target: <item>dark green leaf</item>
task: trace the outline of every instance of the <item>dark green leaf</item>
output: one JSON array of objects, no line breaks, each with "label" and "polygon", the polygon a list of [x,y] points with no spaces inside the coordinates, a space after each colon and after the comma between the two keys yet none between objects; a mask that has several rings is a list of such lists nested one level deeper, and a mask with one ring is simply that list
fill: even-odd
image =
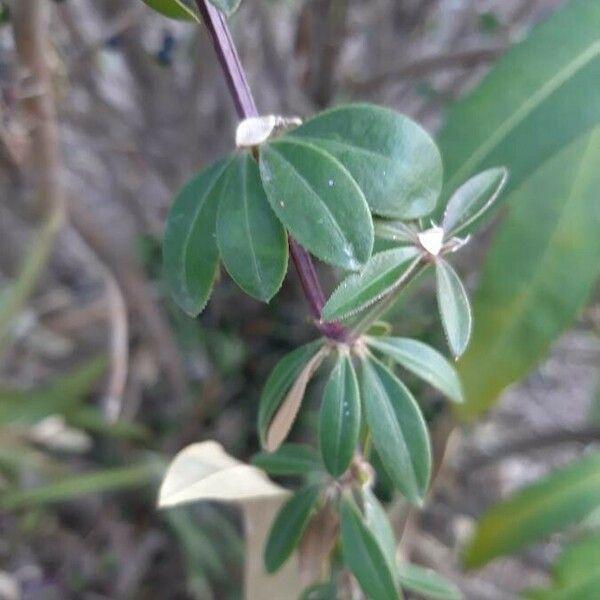
[{"label": "dark green leaf", "polygon": [[166,225],[162,247],[164,275],[176,303],[190,316],[195,317],[201,312],[209,299],[218,269],[218,252],[215,232],[217,209],[220,192],[219,182],[230,160],[221,160],[191,179],[177,194],[170,210]]},{"label": "dark green leaf", "polygon": [[420,251],[414,247],[406,247],[389,250],[373,255],[364,268],[358,273],[352,274],[345,279],[332,294],[323,309],[323,317],[328,320],[333,320],[349,316],[371,305],[402,283],[407,275],[412,271],[419,259]]},{"label": "dark green leaf", "polygon": [[573,0],[544,23],[534,29],[525,41],[517,45],[502,58],[478,87],[449,111],[446,124],[439,137],[448,183],[446,190],[451,191],[473,174],[495,165],[507,165],[511,175],[507,191],[516,189],[538,166],[546,161],[565,145],[600,121],[600,3],[588,0]]},{"label": "dark green leaf", "polygon": [[309,140],[337,158],[346,168],[364,192],[368,203],[374,213],[397,218],[410,219],[425,216],[433,210],[442,187],[442,163],[438,149],[428,133],[412,120],[392,110],[374,105],[358,104],[337,107],[319,114],[289,133],[287,137],[301,137]]},{"label": "dark green leaf", "polygon": [[474,302],[474,333],[472,343],[459,365],[466,396],[466,414],[473,416],[489,407],[505,387],[521,378],[545,355],[553,341],[579,314],[596,282],[600,271],[600,203],[597,198],[600,187],[600,128],[596,128],[552,159],[514,194],[509,215],[496,237],[489,252]]},{"label": "dark green leaf", "polygon": [[401,586],[425,598],[433,600],[462,600],[463,596],[459,589],[451,582],[430,569],[413,564],[404,563],[398,566],[398,572]]},{"label": "dark green leaf", "polygon": [[275,453],[264,452],[260,452],[254,455],[252,459],[252,464],[262,469],[271,475],[290,476],[297,475],[306,475],[313,472],[322,470],[322,465],[316,452],[310,446],[299,444],[290,443],[282,445]]},{"label": "dark green leaf", "polygon": [[366,342],[373,348],[380,351],[400,365],[424,380],[452,400],[459,403],[463,401],[462,387],[457,373],[453,365],[442,355],[431,347],[417,340],[406,338],[384,337],[369,337]]},{"label": "dark green leaf", "polygon": [[396,540],[389,520],[383,507],[379,502],[375,495],[369,488],[365,488],[363,492],[364,514],[365,522],[368,528],[374,536],[388,562],[391,572],[394,572],[396,565]]},{"label": "dark green leaf", "polygon": [[281,138],[273,142],[262,146],[260,153],[260,165],[262,180],[271,206],[291,234],[308,250],[319,258],[334,265],[353,270],[358,268],[368,260],[371,254],[374,238],[372,220],[363,193],[347,171],[337,160],[317,147],[300,140]]},{"label": "dark green leaf", "polygon": [[143,0],[147,5],[157,12],[170,18],[181,20],[191,20],[199,22],[199,19],[195,12],[188,6],[184,0]]},{"label": "dark green leaf", "polygon": [[436,269],[437,298],[443,326],[450,349],[456,358],[460,357],[464,352],[469,342],[472,326],[472,316],[468,297],[465,288],[455,271],[444,259],[438,258],[435,263]]},{"label": "dark green leaf", "polygon": [[451,197],[445,210],[442,226],[446,236],[458,235],[489,211],[498,197],[508,178],[508,171],[504,168],[492,168],[476,175],[461,185]]},{"label": "dark green leaf", "polygon": [[509,499],[491,508],[479,522],[475,535],[467,549],[464,560],[467,567],[480,567],[496,557],[514,552],[546,536],[575,524],[585,518],[600,507],[600,453],[595,453],[579,461],[558,470],[538,482],[519,491]]},{"label": "dark green leaf", "polygon": [[328,472],[335,477],[339,477],[349,466],[358,445],[361,421],[361,406],[357,379],[350,357],[346,354],[340,353],[336,364],[325,388],[320,414],[319,433],[321,455]]},{"label": "dark green leaf", "polygon": [[291,352],[279,361],[268,378],[261,394],[258,416],[258,429],[262,444],[266,445],[266,435],[268,427],[275,413],[285,398],[288,391],[306,364],[317,352],[323,343],[320,339],[300,347]]},{"label": "dark green leaf", "polygon": [[211,3],[228,16],[232,14],[236,11],[240,4],[242,0],[209,0]]},{"label": "dark green leaf", "polygon": [[393,481],[396,488],[402,492],[410,502],[419,503],[425,495],[431,473],[431,453],[426,425],[418,405],[407,388],[387,368],[374,358],[369,357],[362,360],[361,367],[360,387],[367,421],[371,432],[373,444],[380,456],[383,465]]},{"label": "dark green leaf", "polygon": [[260,300],[267,301],[279,290],[286,272],[288,256],[286,232],[270,207],[261,184],[258,166],[248,152],[237,155],[224,174],[220,194],[217,221],[217,241],[222,260],[229,274],[246,293]]},{"label": "dark green leaf", "polygon": [[364,592],[370,600],[397,600],[401,597],[394,574],[390,569],[388,561],[380,545],[365,523],[362,515],[350,500],[344,499],[341,504],[341,535],[344,558],[345,562],[355,576]]},{"label": "dark green leaf", "polygon": [[321,493],[321,486],[317,484],[303,488],[294,494],[283,506],[272,524],[267,541],[264,556],[265,567],[268,573],[272,573],[281,567],[291,555],[300,541]]}]

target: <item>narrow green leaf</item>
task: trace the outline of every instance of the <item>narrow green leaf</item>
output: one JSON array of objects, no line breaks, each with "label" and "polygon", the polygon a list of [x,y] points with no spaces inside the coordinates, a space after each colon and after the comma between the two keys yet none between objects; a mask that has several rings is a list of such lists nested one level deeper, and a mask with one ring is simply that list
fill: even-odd
[{"label": "narrow green leaf", "polygon": [[395,242],[399,244],[412,244],[414,245],[418,243],[418,231],[412,226],[401,221],[394,221],[386,219],[374,219],[374,229],[376,238],[384,239]]},{"label": "narrow green leaf", "polygon": [[301,489],[294,494],[283,506],[272,524],[266,544],[264,555],[265,567],[268,573],[273,573],[283,565],[293,552],[300,541],[310,519],[312,513],[319,499],[322,488],[318,483]]},{"label": "narrow green leaf", "polygon": [[451,197],[445,210],[442,226],[447,237],[459,234],[468,229],[471,224],[478,220],[490,210],[498,197],[508,178],[508,171],[504,168],[492,168],[476,175],[461,185]]},{"label": "narrow green leaf", "polygon": [[424,216],[433,211],[442,186],[442,163],[438,149],[428,133],[412,120],[390,109],[368,104],[356,104],[336,107],[321,113],[289,133],[288,137],[307,139],[338,159],[346,168],[364,192],[368,203],[373,212],[380,215],[405,219],[412,219]]},{"label": "narrow green leaf", "polygon": [[323,584],[314,584],[304,590],[299,600],[338,600],[338,596],[336,586],[334,582],[330,582]]},{"label": "narrow green leaf", "polygon": [[466,349],[471,335],[472,323],[471,309],[466,291],[461,281],[455,271],[444,259],[438,258],[435,263],[436,267],[437,300],[442,322],[450,349],[456,358],[460,357]]},{"label": "narrow green leaf", "polygon": [[410,502],[419,504],[425,495],[431,472],[431,453],[427,428],[419,407],[409,391],[396,376],[377,360],[368,356],[361,362],[360,386],[367,422],[371,432],[373,444],[379,455],[382,463],[397,489],[401,491]]},{"label": "narrow green leaf", "polygon": [[288,252],[286,232],[271,209],[265,195],[260,179],[258,166],[249,153],[241,153],[236,156],[226,171],[220,193],[217,221],[217,241],[222,260],[229,274],[246,293],[262,301],[269,301],[280,288],[287,269]]},{"label": "narrow green leaf", "polygon": [[432,570],[414,564],[404,563],[398,566],[398,572],[401,586],[427,599],[436,600],[462,600],[463,596],[457,586]]},{"label": "narrow green leaf", "polygon": [[546,536],[579,522],[600,507],[600,453],[596,453],[558,470],[538,482],[519,491],[509,499],[491,508],[478,523],[476,532],[466,551],[464,561],[468,567],[481,567],[496,557],[514,552]]},{"label": "narrow green leaf", "polygon": [[308,143],[295,139],[282,138],[261,147],[260,156],[261,177],[271,206],[288,230],[306,249],[324,261],[343,268],[355,270],[368,260],[372,251],[374,236],[371,216],[362,191],[341,163],[322,150]]},{"label": "narrow green leaf", "polygon": [[490,407],[505,387],[523,377],[548,351],[552,343],[579,314],[596,283],[600,272],[600,203],[597,198],[600,187],[600,126],[587,135],[577,140],[542,167],[513,196],[509,215],[496,236],[490,249],[474,300],[474,336],[469,348],[459,365],[466,396],[465,414],[471,417]]},{"label": "narrow green leaf", "polygon": [[317,352],[322,345],[322,340],[317,340],[296,349],[284,357],[277,363],[266,382],[261,395],[258,414],[258,429],[262,445],[266,445],[266,435],[268,427],[274,415],[291,387],[306,364]]},{"label": "narrow green leaf", "polygon": [[529,175],[558,151],[600,121],[600,3],[588,0],[572,0],[546,21],[532,30],[526,39],[507,52],[475,90],[449,110],[446,123],[438,138],[445,162],[447,190],[451,191],[473,174],[496,165],[507,165],[511,175],[506,192],[517,189]]},{"label": "narrow green leaf", "polygon": [[155,465],[147,464],[138,465],[102,470],[86,474],[69,476],[57,481],[35,488],[3,494],[0,500],[0,506],[7,511],[28,506],[36,506],[56,502],[68,501],[87,494],[100,493],[142,486],[148,484],[157,478],[157,469]]},{"label": "narrow green leaf", "polygon": [[218,252],[215,232],[217,209],[220,192],[219,182],[230,161],[226,159],[216,163],[200,173],[183,186],[176,196],[167,219],[162,248],[164,276],[175,301],[190,316],[195,317],[203,310],[211,294],[218,268]]},{"label": "narrow green leaf", "polygon": [[199,18],[192,8],[189,7],[184,0],[143,0],[148,6],[157,12],[167,17],[180,20],[194,21],[199,22]]},{"label": "narrow green leaf", "polygon": [[384,251],[374,255],[360,272],[348,276],[336,289],[328,300],[323,309],[323,317],[328,320],[334,320],[350,316],[371,305],[401,284],[419,261],[420,252],[415,246]]},{"label": "narrow green leaf", "polygon": [[596,576],[600,578],[600,573],[597,566],[600,565],[600,534],[596,534],[573,543],[568,546],[557,559],[553,566],[553,577],[556,582],[563,586],[585,579],[589,574],[595,571]]},{"label": "narrow green leaf", "polygon": [[310,446],[306,445],[291,443],[283,444],[275,453],[264,452],[260,452],[254,455],[251,463],[272,475],[287,476],[300,475],[305,475],[317,471],[322,471],[323,468],[318,455]]},{"label": "narrow green leaf", "polygon": [[340,354],[325,389],[320,413],[319,434],[321,455],[328,472],[335,477],[342,475],[349,466],[358,445],[361,421],[361,406],[357,379],[351,359],[347,354]]},{"label": "narrow green leaf", "polygon": [[365,523],[374,536],[381,548],[392,573],[396,568],[396,543],[395,536],[385,510],[376,497],[373,491],[368,488],[364,488],[363,493],[363,503]]},{"label": "narrow green leaf", "polygon": [[367,597],[371,600],[397,600],[402,597],[397,585],[395,576],[390,570],[389,564],[383,551],[373,534],[366,525],[363,517],[351,501],[343,498],[341,505],[341,535],[344,560],[358,581]]},{"label": "narrow green leaf", "polygon": [[397,363],[425,381],[452,400],[459,403],[463,401],[463,395],[462,388],[458,374],[455,368],[444,356],[434,349],[420,341],[407,338],[385,337],[368,337],[366,340],[369,346],[383,353]]},{"label": "narrow green leaf", "polygon": [[238,8],[242,0],[209,0],[212,4],[228,16],[232,15]]}]

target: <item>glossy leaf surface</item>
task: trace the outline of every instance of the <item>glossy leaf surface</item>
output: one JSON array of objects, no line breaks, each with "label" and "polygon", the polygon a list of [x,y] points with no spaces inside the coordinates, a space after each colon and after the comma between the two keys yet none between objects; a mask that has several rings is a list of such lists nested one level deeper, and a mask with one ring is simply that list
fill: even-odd
[{"label": "glossy leaf surface", "polygon": [[600,507],[600,453],[596,453],[560,469],[547,476],[540,481],[519,491],[509,499],[491,508],[480,520],[474,537],[467,549],[464,560],[467,567],[480,567],[496,557],[514,552],[546,536],[559,531],[582,520]]},{"label": "glossy leaf surface", "polygon": [[165,278],[175,301],[188,315],[195,317],[201,312],[209,299],[218,269],[218,251],[215,232],[218,205],[220,196],[220,181],[230,161],[222,160],[203,171],[187,183],[177,194],[170,210],[166,225],[162,247]]},{"label": "glossy leaf surface", "polygon": [[474,91],[450,109],[446,123],[438,138],[445,163],[447,190],[451,191],[472,175],[484,169],[498,165],[505,165],[511,174],[507,192],[517,188],[534,170],[575,138],[600,121],[600,3],[587,0],[573,0],[532,31],[525,40],[506,53]]},{"label": "glossy leaf surface", "polygon": [[334,320],[349,316],[371,305],[398,286],[407,274],[419,255],[419,249],[412,247],[407,247],[383,251],[374,255],[360,272],[348,276],[334,291],[323,308],[323,317],[328,320]]},{"label": "glossy leaf surface", "polygon": [[600,271],[600,203],[597,198],[600,187],[600,127],[571,145],[541,168],[512,198],[510,213],[492,243],[474,300],[474,331],[472,343],[459,365],[466,396],[466,415],[472,416],[488,408],[506,386],[520,379],[545,355],[553,341],[579,314],[596,282]]},{"label": "glossy leaf surface", "polygon": [[443,326],[450,349],[455,357],[460,357],[464,352],[470,340],[472,325],[472,318],[469,300],[465,289],[460,279],[450,264],[439,257],[435,264],[436,270],[437,300]]},{"label": "glossy leaf surface", "polygon": [[269,205],[261,183],[258,166],[249,153],[242,153],[236,156],[225,172],[219,191],[220,195],[217,219],[217,240],[219,249],[225,268],[238,285],[248,294],[260,300],[267,301],[279,290],[287,269],[288,252],[286,232]]},{"label": "glossy leaf surface", "polygon": [[349,466],[358,445],[361,421],[361,405],[357,378],[350,357],[346,354],[340,354],[324,391],[320,414],[319,433],[321,455],[328,472],[335,477],[342,475]]},{"label": "glossy leaf surface", "polygon": [[368,345],[384,354],[398,364],[422,379],[455,402],[463,402],[463,397],[462,387],[456,369],[447,359],[436,350],[420,341],[408,338],[386,337],[369,337],[367,341]]},{"label": "glossy leaf surface", "polygon": [[360,387],[367,421],[372,437],[372,442],[380,457],[383,465],[396,487],[411,503],[419,503],[425,495],[431,473],[431,454],[427,429],[419,407],[409,391],[399,379],[382,364],[373,358],[366,358],[361,362]]},{"label": "glossy leaf surface", "polygon": [[353,503],[347,499],[343,499],[341,506],[341,535],[344,560],[358,581],[368,598],[372,600],[397,600],[401,597],[396,582],[394,574],[390,571],[390,567],[383,551],[373,534],[366,525],[363,517]]},{"label": "glossy leaf surface", "polygon": [[435,206],[442,184],[442,163],[438,149],[428,133],[412,120],[390,109],[368,104],[356,104],[336,107],[319,114],[288,134],[288,137],[299,137],[309,140],[337,158],[346,168],[364,192],[371,210],[376,214],[392,217],[410,219],[427,215]]},{"label": "glossy leaf surface", "polygon": [[319,498],[321,490],[320,485],[311,485],[296,492],[283,506],[274,521],[268,537],[264,555],[264,561],[267,572],[272,573],[281,567],[290,556],[300,541],[302,535],[308,524],[311,514],[315,507]]},{"label": "glossy leaf surface", "polygon": [[313,254],[328,263],[347,269],[356,270],[369,259],[373,246],[374,236],[371,216],[362,191],[341,163],[317,147],[306,142],[294,139],[281,138],[261,147],[260,156],[261,177],[271,206],[284,225],[298,242]]}]

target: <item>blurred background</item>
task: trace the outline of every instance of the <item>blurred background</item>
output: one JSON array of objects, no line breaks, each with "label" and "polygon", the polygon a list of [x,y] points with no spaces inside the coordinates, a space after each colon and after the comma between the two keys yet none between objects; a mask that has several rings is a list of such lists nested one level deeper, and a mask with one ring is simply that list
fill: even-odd
[{"label": "blurred background", "polygon": [[[215,438],[234,456],[246,461],[258,449],[255,426],[259,389],[278,357],[315,336],[294,274],[291,270],[280,293],[267,307],[246,297],[223,275],[208,307],[197,321],[189,319],[171,303],[161,278],[160,244],[164,221],[175,191],[195,172],[231,149],[237,119],[207,34],[199,26],[163,19],[138,0],[14,0],[0,5],[0,600],[241,599],[244,550],[242,522],[235,510],[206,504],[159,513],[154,506],[161,474],[169,459],[188,443]],[[446,107],[472,90],[498,59],[565,1],[546,0],[245,0],[230,23],[260,111],[307,116],[333,103],[362,100],[388,105],[418,120],[434,135],[443,124]],[[545,582],[561,539],[554,539],[474,573],[462,574],[458,554],[477,517],[495,501],[577,455],[599,437],[600,299],[597,289],[540,363],[484,416],[464,426],[450,437],[448,466],[413,529],[410,553],[417,561],[442,571],[474,600],[508,600],[522,588]],[[430,280],[424,280],[394,312],[395,330],[443,346]],[[474,290],[495,223],[459,259],[460,270]],[[433,431],[446,432],[448,418],[435,395],[421,389]],[[314,405],[304,412],[293,437],[310,441],[316,416]],[[321,277],[328,292],[334,284],[334,273],[323,267]],[[113,425],[107,417],[120,406],[122,417]],[[42,94],[40,82],[51,87],[52,95]]]}]

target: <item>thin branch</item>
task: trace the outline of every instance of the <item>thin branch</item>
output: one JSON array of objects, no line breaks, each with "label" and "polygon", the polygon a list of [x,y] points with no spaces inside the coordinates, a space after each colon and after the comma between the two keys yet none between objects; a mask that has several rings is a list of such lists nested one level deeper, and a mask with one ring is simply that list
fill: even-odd
[{"label": "thin branch", "polygon": [[[220,64],[224,74],[239,117],[246,118],[259,115],[242,65],[224,15],[206,0],[195,0],[201,15],[211,37]],[[308,252],[297,243],[293,238],[289,237],[290,253],[299,277],[302,288],[318,328],[327,337],[337,340],[345,339],[346,331],[342,324],[325,322],[321,320],[322,309],[325,302],[325,298],[316,274],[313,262]]]}]

